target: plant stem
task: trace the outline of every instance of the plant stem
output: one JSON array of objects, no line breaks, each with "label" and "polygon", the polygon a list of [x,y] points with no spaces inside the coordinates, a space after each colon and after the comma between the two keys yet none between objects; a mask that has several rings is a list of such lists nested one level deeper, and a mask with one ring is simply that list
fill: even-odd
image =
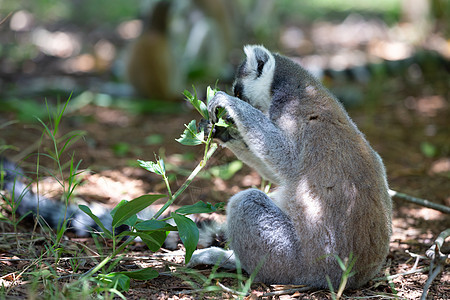
[{"label": "plant stem", "polygon": [[152,219],[156,219],[161,216],[161,215],[174,201],[190,184],[193,180],[206,164],[207,160],[211,157],[216,150],[217,148],[217,144],[213,143],[205,155],[204,159],[199,162],[199,163],[183,184],[175,193],[153,217]]},{"label": "plant stem", "polygon": [[[211,143],[212,139],[212,129],[206,142],[205,153],[203,158],[185,181],[181,187],[172,195],[169,183],[167,177],[163,173],[163,178],[168,190],[169,195],[169,199],[159,211],[154,215],[152,219],[157,219],[174,201],[178,196],[182,194],[206,164],[209,159],[214,153],[218,147],[216,143]],[[134,241],[135,237],[131,236],[121,246],[116,249],[114,249],[112,253],[104,259],[95,267],[89,271],[84,274],[81,278],[86,278],[91,276],[97,272],[108,263],[112,259],[126,248],[130,243]]]},{"label": "plant stem", "polygon": [[173,197],[171,190],[170,185],[168,178],[165,174],[164,172],[163,174],[163,179],[165,183],[169,196],[170,199],[174,198]]},{"label": "plant stem", "polygon": [[217,145],[215,144],[212,145],[211,144],[213,131],[214,131],[215,124],[212,124],[212,126],[207,139],[205,147],[203,161],[205,161],[206,162],[212,154],[208,157],[208,151],[210,146],[213,147],[215,145],[217,149]]},{"label": "plant stem", "polygon": [[130,236],[125,242],[102,261],[95,267],[83,275],[82,276],[81,278],[85,278],[91,276],[97,272],[103,267],[113,258],[125,249],[130,243],[134,241],[135,237],[134,236]]}]

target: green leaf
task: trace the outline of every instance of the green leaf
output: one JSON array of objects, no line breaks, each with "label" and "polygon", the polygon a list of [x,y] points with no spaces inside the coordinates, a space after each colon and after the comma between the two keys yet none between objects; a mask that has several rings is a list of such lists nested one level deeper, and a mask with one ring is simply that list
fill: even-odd
[{"label": "green leaf", "polygon": [[164,138],[163,135],[159,134],[153,134],[148,136],[144,138],[146,146],[147,145],[160,145],[164,142]]},{"label": "green leaf", "polygon": [[171,225],[163,221],[159,220],[147,220],[136,224],[135,229],[141,231],[177,231],[177,227]]},{"label": "green leaf", "polygon": [[341,269],[341,270],[345,272],[347,267],[346,266],[344,262],[339,256],[335,255],[333,255],[338,263]]},{"label": "green leaf", "polygon": [[147,161],[137,160],[140,166],[150,172],[154,173],[158,175],[164,176],[165,174],[165,165],[163,159],[159,159],[157,162],[157,163],[151,161]]},{"label": "green leaf", "polygon": [[157,200],[161,198],[166,197],[166,195],[156,194],[154,195],[144,195],[134,199],[126,203],[118,208],[114,215],[112,224],[114,228],[123,224],[131,217],[150,205]]},{"label": "green leaf", "polygon": [[421,151],[426,157],[431,158],[437,155],[437,151],[436,147],[432,144],[428,142],[422,142],[420,146]]},{"label": "green leaf", "polygon": [[[138,218],[136,214],[135,214],[123,222],[123,224],[130,226],[134,226],[138,220]],[[115,215],[118,209],[122,206],[129,202],[130,201],[124,200],[123,199],[120,203],[119,202],[110,213],[110,215],[114,218]]]},{"label": "green leaf", "polygon": [[217,91],[217,89],[212,89],[209,85],[207,88],[206,97],[207,99],[206,103],[209,104],[210,100],[214,97]]},{"label": "green leaf", "polygon": [[185,90],[184,93],[185,97],[202,116],[204,119],[209,120],[209,115],[207,107],[204,102],[197,98],[197,94],[195,88],[194,89],[194,95],[192,95],[189,91]]},{"label": "green leaf", "polygon": [[130,144],[129,144],[125,142],[118,142],[112,146],[112,149],[115,155],[121,157],[125,156],[130,150],[131,147]]},{"label": "green leaf", "polygon": [[129,237],[131,236],[136,237],[140,237],[142,240],[148,247],[152,252],[154,252],[158,251],[164,242],[167,236],[168,232],[169,231],[124,231],[117,235],[116,238]]},{"label": "green leaf", "polygon": [[177,225],[180,238],[186,248],[185,263],[189,262],[191,258],[193,253],[197,246],[199,238],[199,232],[197,227],[195,223],[190,219],[182,215],[175,213],[170,213]]},{"label": "green leaf", "polygon": [[201,144],[204,142],[204,131],[202,130],[198,132],[195,119],[194,121],[193,119],[188,125],[185,125],[186,127],[180,138],[176,139],[176,141],[184,145],[193,146]]},{"label": "green leaf", "polygon": [[107,274],[100,274],[94,279],[103,285],[105,285],[109,288],[117,289],[119,291],[128,291],[130,286],[130,278],[141,280],[150,280],[155,278],[159,276],[159,273],[155,270],[151,268],[142,269],[131,271],[114,272]]},{"label": "green leaf", "polygon": [[218,178],[225,179],[223,180],[228,180],[237,172],[242,169],[243,165],[242,161],[236,160],[232,162],[231,163],[219,166],[215,166],[209,169],[209,173]]},{"label": "green leaf", "polygon": [[118,272],[113,272],[115,273],[105,274],[100,274],[96,277],[96,281],[105,284],[110,288],[114,288],[120,291],[128,291],[130,286],[130,277],[126,275],[122,274]]},{"label": "green leaf", "polygon": [[104,233],[107,238],[112,238],[112,233],[104,227],[103,223],[100,220],[97,216],[93,214],[89,207],[88,207],[84,205],[79,205],[78,207],[84,212],[91,217],[98,226],[102,229]]},{"label": "green leaf", "polygon": [[[223,123],[228,124],[228,123],[226,123],[226,121],[224,120],[222,118],[226,115],[227,112],[225,108],[221,107],[218,108],[217,118],[219,119],[219,122]],[[222,121],[220,121],[222,119]]]},{"label": "green leaf", "polygon": [[214,212],[223,207],[224,203],[220,203],[215,206],[209,203],[205,203],[202,201],[200,201],[192,205],[186,205],[176,210],[175,212],[179,214],[188,214],[205,213],[209,213]]},{"label": "green leaf", "polygon": [[137,234],[147,246],[148,247],[150,251],[155,252],[159,250],[166,239],[168,231],[155,231],[148,233],[139,231]]},{"label": "green leaf", "polygon": [[138,270],[129,271],[115,272],[118,274],[122,274],[134,279],[141,280],[150,280],[157,277],[159,274],[157,271],[149,267],[149,268],[140,269]]},{"label": "green leaf", "polygon": [[[222,118],[219,118],[218,122],[214,124],[216,125],[214,126],[224,127],[226,128],[232,125],[228,123]],[[221,114],[220,111],[219,114]]]}]

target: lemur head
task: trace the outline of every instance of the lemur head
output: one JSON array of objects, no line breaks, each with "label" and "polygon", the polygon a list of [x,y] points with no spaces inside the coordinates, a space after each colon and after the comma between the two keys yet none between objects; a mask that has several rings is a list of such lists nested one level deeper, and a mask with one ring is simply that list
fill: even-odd
[{"label": "lemur head", "polygon": [[262,46],[256,45],[248,45],[244,47],[246,58],[239,67],[237,71],[235,81],[233,85],[234,96],[248,103],[265,113],[268,112],[270,106],[272,95],[271,88],[275,70],[275,59],[272,53]]},{"label": "lemur head", "polygon": [[234,95],[249,104],[267,114],[273,102],[288,102],[294,98],[299,99],[305,97],[311,101],[317,98],[317,94],[321,89],[320,93],[324,93],[321,83],[298,64],[292,60],[284,56],[271,52],[264,47],[259,45],[248,45],[244,47],[246,58],[238,68],[233,86]]}]

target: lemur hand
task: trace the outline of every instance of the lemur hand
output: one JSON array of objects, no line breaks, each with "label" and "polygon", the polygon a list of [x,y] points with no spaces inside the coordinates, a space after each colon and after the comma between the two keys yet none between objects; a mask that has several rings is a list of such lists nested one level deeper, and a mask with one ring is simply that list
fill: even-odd
[{"label": "lemur hand", "polygon": [[[217,123],[221,117],[229,124],[234,124],[234,121],[230,115],[230,108],[229,101],[231,97],[225,93],[221,92],[217,92],[215,96],[211,99],[208,105],[208,109],[210,118],[210,121],[202,120],[200,123],[200,128],[204,128],[206,136],[210,132],[212,125]],[[212,137],[218,139],[223,142],[227,142],[234,139],[241,139],[240,135],[234,125],[232,125],[227,127],[217,126],[214,127]],[[226,110],[224,115],[220,117],[220,107]]]},{"label": "lemur hand", "polygon": [[226,115],[222,117],[224,118],[226,122],[233,123],[234,123],[232,118],[230,115],[231,111],[230,110],[229,102],[230,96],[223,92],[217,92],[213,98],[209,101],[208,108],[210,119],[213,124],[217,123],[222,116],[219,115],[220,111],[220,107],[226,110]]}]

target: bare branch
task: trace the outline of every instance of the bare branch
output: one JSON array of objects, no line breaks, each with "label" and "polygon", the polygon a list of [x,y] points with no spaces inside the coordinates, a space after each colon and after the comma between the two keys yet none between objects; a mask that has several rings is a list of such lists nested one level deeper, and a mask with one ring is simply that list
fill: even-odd
[{"label": "bare branch", "polygon": [[224,291],[231,294],[243,297],[245,297],[249,295],[250,294],[234,290],[230,288],[229,288],[222,284],[218,281],[216,283],[217,287],[218,286]]},{"label": "bare branch", "polygon": [[424,273],[429,270],[429,267],[423,267],[425,268],[417,269],[412,269],[408,271],[405,272],[392,275],[375,278],[374,277],[373,281],[389,281],[395,278],[411,274],[418,273]]},{"label": "bare branch", "polygon": [[422,206],[440,211],[447,214],[450,214],[450,207],[432,202],[428,200],[415,197],[402,193],[393,190],[389,190],[389,196],[394,197],[402,199],[412,203],[417,204]]},{"label": "bare branch", "polygon": [[439,234],[434,243],[426,252],[426,256],[431,259],[429,275],[427,281],[424,286],[423,292],[420,300],[425,300],[428,293],[428,290],[432,282],[437,276],[445,267],[446,264],[450,263],[450,255],[444,254],[440,251],[446,238],[450,236],[450,228],[449,228]]},{"label": "bare branch", "polygon": [[296,292],[305,292],[313,290],[313,288],[311,287],[306,286],[306,287],[293,288],[291,289],[279,290],[277,291],[264,293],[261,297],[280,296],[281,295],[292,294]]},{"label": "bare branch", "polygon": [[436,256],[440,256],[443,255],[440,251],[444,242],[446,238],[450,236],[450,228],[447,229],[439,234],[434,243],[426,252],[426,256],[432,259],[435,259]]}]

